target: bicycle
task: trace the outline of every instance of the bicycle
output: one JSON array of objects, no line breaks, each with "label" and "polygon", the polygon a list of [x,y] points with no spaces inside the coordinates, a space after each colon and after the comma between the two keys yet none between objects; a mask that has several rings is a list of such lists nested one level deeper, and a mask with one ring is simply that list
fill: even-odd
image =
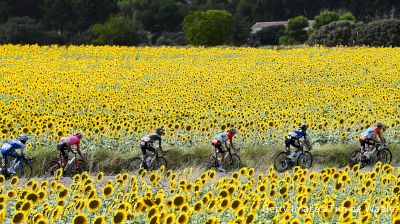
[{"label": "bicycle", "polygon": [[[143,155],[142,155],[139,157],[134,157],[129,160],[127,168],[130,171],[135,171],[141,168],[148,170],[156,170],[164,166],[165,169],[167,169],[167,161],[164,156],[159,156],[158,153],[159,150],[155,150],[150,157],[151,159],[149,164],[145,161]],[[167,153],[167,151],[165,151],[164,154],[165,156]]]},{"label": "bicycle", "polygon": [[[82,159],[77,159],[77,152],[73,150],[70,151],[74,154],[72,158],[68,161],[63,170],[63,175],[66,176],[72,176],[76,174],[81,173],[85,171],[88,171],[88,165],[86,161]],[[53,176],[56,171],[62,167],[61,163],[62,165],[63,158],[61,154],[59,158],[60,159],[51,161],[49,165],[45,171],[45,176]],[[86,156],[86,154],[83,155]]]},{"label": "bicycle", "polygon": [[310,145],[310,149],[306,150],[304,150],[304,142],[302,142],[300,146],[300,150],[296,152],[296,156],[293,160],[287,157],[290,155],[290,151],[285,151],[277,153],[279,154],[275,157],[274,166],[275,170],[279,172],[283,172],[290,169],[295,166],[299,166],[303,168],[309,168],[312,166],[313,160],[313,156],[310,151],[311,151],[312,147]]},{"label": "bicycle", "polygon": [[[364,153],[362,148],[357,149],[351,152],[348,157],[348,163],[351,167],[357,164],[360,164],[360,168],[362,168],[366,166],[370,166],[374,164],[379,161],[383,163],[390,164],[392,159],[392,154],[388,147],[387,147],[385,143],[378,143],[378,146],[371,152],[367,151],[365,152]],[[368,157],[364,154],[367,152],[371,155]]]},{"label": "bicycle", "polygon": [[[235,170],[241,167],[241,160],[239,155],[237,155],[240,153],[240,149],[238,148],[236,149],[238,153],[238,154],[234,154],[232,153],[230,148],[228,146],[227,151],[229,153],[225,154],[224,160],[224,164],[222,164],[223,168],[227,171]],[[215,148],[215,151],[213,155],[211,155],[211,157],[206,163],[206,169],[219,168],[218,152],[219,154],[218,149]]]},{"label": "bicycle", "polygon": [[9,170],[5,168],[6,166],[6,164],[4,164],[4,166],[0,168],[0,172],[6,179],[10,179],[13,176],[17,176],[20,178],[25,178],[28,180],[31,178],[32,174],[32,164],[34,160],[34,158],[30,158],[25,156],[21,156],[20,158],[16,158],[13,162],[11,166],[13,166],[16,164],[17,164],[17,168],[15,169],[16,173],[14,174],[7,171]]}]

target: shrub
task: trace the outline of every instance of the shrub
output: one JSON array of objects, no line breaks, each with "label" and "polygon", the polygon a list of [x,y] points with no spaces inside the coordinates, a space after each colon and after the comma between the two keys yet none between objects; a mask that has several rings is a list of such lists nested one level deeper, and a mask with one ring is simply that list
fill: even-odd
[{"label": "shrub", "polygon": [[305,29],[308,25],[308,20],[306,17],[302,16],[298,16],[288,20],[288,25],[285,30],[284,35],[279,38],[279,43],[282,44],[292,45],[295,44],[300,44],[304,43],[307,39],[307,33]]},{"label": "shrub", "polygon": [[331,11],[322,11],[320,14],[314,17],[314,23],[313,28],[314,30],[318,30],[319,28],[332,22],[335,21],[339,20],[339,14],[335,12]]},{"label": "shrub", "polygon": [[209,10],[205,12],[197,11],[186,16],[183,23],[184,31],[188,42],[194,45],[201,45],[214,46],[218,45],[229,44],[232,42],[234,33],[234,26],[233,19],[232,15],[228,12],[224,10]]},{"label": "shrub", "polygon": [[355,22],[357,21],[356,17],[350,12],[347,12],[345,13],[341,15],[340,14],[339,20],[346,20],[350,21]]},{"label": "shrub", "polygon": [[317,44],[321,44],[327,46],[348,45],[352,45],[352,33],[356,26],[354,22],[346,20],[341,21],[336,21],[329,24],[323,26],[318,30],[311,35],[309,39],[308,44],[312,45]]},{"label": "shrub", "polygon": [[385,20],[380,20],[363,25],[358,27],[353,34],[353,38],[356,39],[356,43],[359,45],[380,46],[400,46],[400,19],[383,19]]},{"label": "shrub", "polygon": [[262,29],[256,33],[250,36],[249,45],[252,46],[273,45],[278,45],[279,43],[279,38],[283,35],[284,35],[285,30],[285,26],[281,25],[275,25],[267,27],[266,27]]},{"label": "shrub", "polygon": [[101,45],[138,45],[141,43],[146,42],[146,33],[136,24],[129,18],[125,16],[117,15],[119,16],[113,16],[107,21],[103,24],[97,24],[91,28],[94,38],[93,43]]}]

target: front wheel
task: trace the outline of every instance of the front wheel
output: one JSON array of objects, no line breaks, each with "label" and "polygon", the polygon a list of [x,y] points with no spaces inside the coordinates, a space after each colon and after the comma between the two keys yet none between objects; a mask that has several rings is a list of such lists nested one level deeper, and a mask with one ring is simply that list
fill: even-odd
[{"label": "front wheel", "polygon": [[32,173],[32,166],[28,162],[24,161],[25,159],[23,158],[19,161],[20,163],[19,167],[16,170],[16,175],[20,178],[26,178],[28,181],[31,177]]},{"label": "front wheel", "polygon": [[311,167],[313,162],[313,158],[312,154],[308,151],[304,151],[304,152],[300,154],[297,160],[297,165],[304,169],[306,168],[310,168]]},{"label": "front wheel", "polygon": [[392,155],[390,150],[386,148],[385,148],[381,150],[380,150],[377,155],[377,159],[383,163],[390,164],[392,159]]},{"label": "front wheel", "polygon": [[151,164],[152,170],[156,170],[162,167],[163,165],[165,170],[166,168],[167,170],[167,160],[163,157],[157,157],[153,163]]},{"label": "front wheel", "polygon": [[75,163],[71,168],[68,173],[70,176],[74,176],[74,175],[82,173],[86,171],[89,171],[89,167],[87,162],[85,160],[79,159]]},{"label": "front wheel", "polygon": [[347,161],[349,166],[352,167],[357,164],[361,163],[362,155],[361,151],[362,150],[358,149],[353,151],[349,154]]},{"label": "front wheel", "polygon": [[278,172],[282,172],[286,171],[289,167],[289,162],[287,158],[287,152],[280,152],[276,157],[274,163],[274,167]]},{"label": "front wheel", "polygon": [[229,155],[225,158],[224,165],[224,169],[228,171],[231,170],[235,170],[239,169],[241,165],[241,161],[239,156],[235,154],[230,154],[232,155],[227,154]]}]

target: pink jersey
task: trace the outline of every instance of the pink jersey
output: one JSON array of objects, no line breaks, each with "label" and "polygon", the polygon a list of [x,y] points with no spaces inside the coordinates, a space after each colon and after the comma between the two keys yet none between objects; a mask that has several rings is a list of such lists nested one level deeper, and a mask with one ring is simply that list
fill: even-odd
[{"label": "pink jersey", "polygon": [[63,144],[64,143],[69,147],[71,147],[73,145],[79,146],[80,144],[80,139],[76,136],[72,135],[70,136],[61,138],[60,142],[59,143],[59,144]]}]

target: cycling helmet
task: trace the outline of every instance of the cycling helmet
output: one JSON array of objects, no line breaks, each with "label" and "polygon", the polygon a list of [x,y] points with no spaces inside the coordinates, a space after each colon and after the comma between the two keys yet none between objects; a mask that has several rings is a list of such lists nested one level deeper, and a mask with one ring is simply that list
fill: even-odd
[{"label": "cycling helmet", "polygon": [[379,121],[376,126],[381,129],[385,130],[386,128],[386,126],[382,123],[384,122]]},{"label": "cycling helmet", "polygon": [[18,137],[18,138],[21,142],[25,143],[29,138],[27,135],[23,134]]},{"label": "cycling helmet", "polygon": [[73,135],[77,137],[80,139],[82,139],[83,135],[80,133],[78,132]]},{"label": "cycling helmet", "polygon": [[165,130],[161,128],[157,128],[156,131],[157,134],[161,135],[165,133]]},{"label": "cycling helmet", "polygon": [[308,127],[307,124],[301,124],[300,127],[300,129],[305,130],[307,130]]},{"label": "cycling helmet", "polygon": [[228,132],[234,135],[235,135],[237,131],[236,130],[234,127],[230,127],[232,128],[229,128]]}]

